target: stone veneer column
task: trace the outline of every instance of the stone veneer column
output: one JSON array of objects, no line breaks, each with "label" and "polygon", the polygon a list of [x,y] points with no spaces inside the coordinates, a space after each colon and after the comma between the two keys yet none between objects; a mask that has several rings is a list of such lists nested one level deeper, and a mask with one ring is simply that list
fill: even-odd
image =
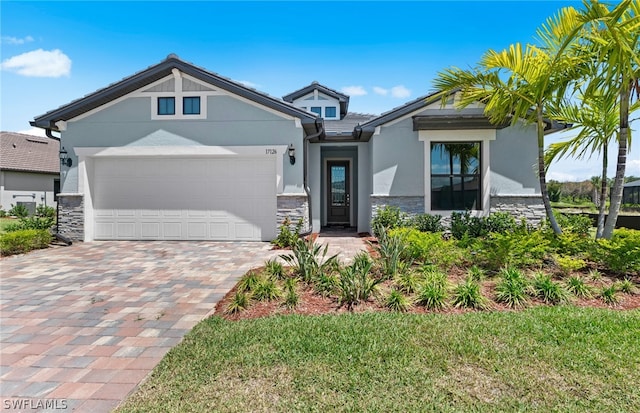
[{"label": "stone veneer column", "polygon": [[306,195],[290,194],[277,195],[277,217],[276,217],[278,229],[287,217],[289,218],[291,230],[294,230],[300,218],[302,218],[303,222],[302,230],[303,232],[309,229],[308,214],[308,201]]},{"label": "stone veneer column", "polygon": [[399,207],[401,211],[406,213],[411,216],[425,213],[424,196],[389,196],[371,195],[372,220],[377,214],[378,210],[383,208],[386,206],[392,206]]},{"label": "stone veneer column", "polygon": [[503,196],[498,196],[492,195],[490,203],[490,212],[508,212],[514,216],[519,221],[524,218],[529,224],[537,226],[546,218],[546,213],[541,195]]},{"label": "stone veneer column", "polygon": [[84,209],[83,194],[58,194],[58,232],[63,235],[75,241],[84,241]]}]

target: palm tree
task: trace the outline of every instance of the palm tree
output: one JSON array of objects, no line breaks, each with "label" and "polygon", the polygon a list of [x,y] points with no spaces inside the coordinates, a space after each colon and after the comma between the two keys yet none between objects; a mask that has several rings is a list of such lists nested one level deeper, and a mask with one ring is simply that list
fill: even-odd
[{"label": "palm tree", "polygon": [[562,233],[552,210],[547,189],[544,150],[545,111],[560,90],[562,94],[570,80],[557,73],[572,73],[577,64],[569,55],[557,56],[550,55],[542,49],[530,44],[523,48],[518,42],[501,52],[490,50],[484,54],[477,68],[468,71],[453,67],[439,73],[433,85],[440,91],[444,103],[448,95],[455,92],[460,92],[460,100],[456,103],[462,108],[476,102],[484,104],[484,112],[491,122],[496,124],[508,121],[513,125],[522,122],[537,125],[538,163],[538,174],[542,198],[550,225],[556,234]]}]

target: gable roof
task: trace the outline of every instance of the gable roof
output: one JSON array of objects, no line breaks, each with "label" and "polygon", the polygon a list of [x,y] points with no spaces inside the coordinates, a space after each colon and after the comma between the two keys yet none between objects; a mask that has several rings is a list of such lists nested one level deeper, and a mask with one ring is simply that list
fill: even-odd
[{"label": "gable roof", "polygon": [[624,188],[639,187],[640,187],[640,180],[636,180],[634,181],[630,181],[623,185]]},{"label": "gable roof", "polygon": [[307,129],[315,131],[315,115],[280,100],[209,71],[179,59],[175,54],[171,54],[164,60],[157,64],[123,79],[97,91],[37,117],[30,122],[32,126],[54,130],[59,130],[55,124],[59,121],[67,121],[125,95],[172,74],[172,70],[176,69],[197,79],[285,114],[301,119],[303,125],[307,125]]},{"label": "gable roof", "polygon": [[59,141],[53,139],[11,132],[3,132],[0,132],[0,169],[4,170],[58,174],[60,172]]},{"label": "gable roof", "polygon": [[291,103],[295,100],[308,94],[316,90],[326,95],[334,98],[338,100],[340,105],[340,119],[344,118],[347,114],[349,101],[350,97],[333,89],[320,84],[316,81],[313,81],[310,85],[306,86],[287,95],[282,98],[285,101]]}]

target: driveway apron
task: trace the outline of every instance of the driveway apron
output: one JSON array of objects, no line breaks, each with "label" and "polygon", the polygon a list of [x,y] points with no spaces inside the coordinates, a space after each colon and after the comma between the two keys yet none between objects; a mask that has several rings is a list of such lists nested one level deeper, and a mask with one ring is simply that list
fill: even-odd
[{"label": "driveway apron", "polygon": [[82,242],[69,247],[58,247],[0,260],[0,401],[3,411],[107,412],[112,410],[133,391],[171,348],[177,344],[192,327],[213,312],[216,304],[249,268],[262,265],[266,259],[279,255],[266,243],[212,242],[129,242]]}]

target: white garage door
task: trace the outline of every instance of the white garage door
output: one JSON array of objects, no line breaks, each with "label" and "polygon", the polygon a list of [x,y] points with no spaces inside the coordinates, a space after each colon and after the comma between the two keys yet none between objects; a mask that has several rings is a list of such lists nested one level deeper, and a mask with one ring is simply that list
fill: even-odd
[{"label": "white garage door", "polygon": [[220,157],[95,158],[93,179],[94,239],[99,240],[272,240],[276,234],[276,166],[273,158],[224,156]]}]

